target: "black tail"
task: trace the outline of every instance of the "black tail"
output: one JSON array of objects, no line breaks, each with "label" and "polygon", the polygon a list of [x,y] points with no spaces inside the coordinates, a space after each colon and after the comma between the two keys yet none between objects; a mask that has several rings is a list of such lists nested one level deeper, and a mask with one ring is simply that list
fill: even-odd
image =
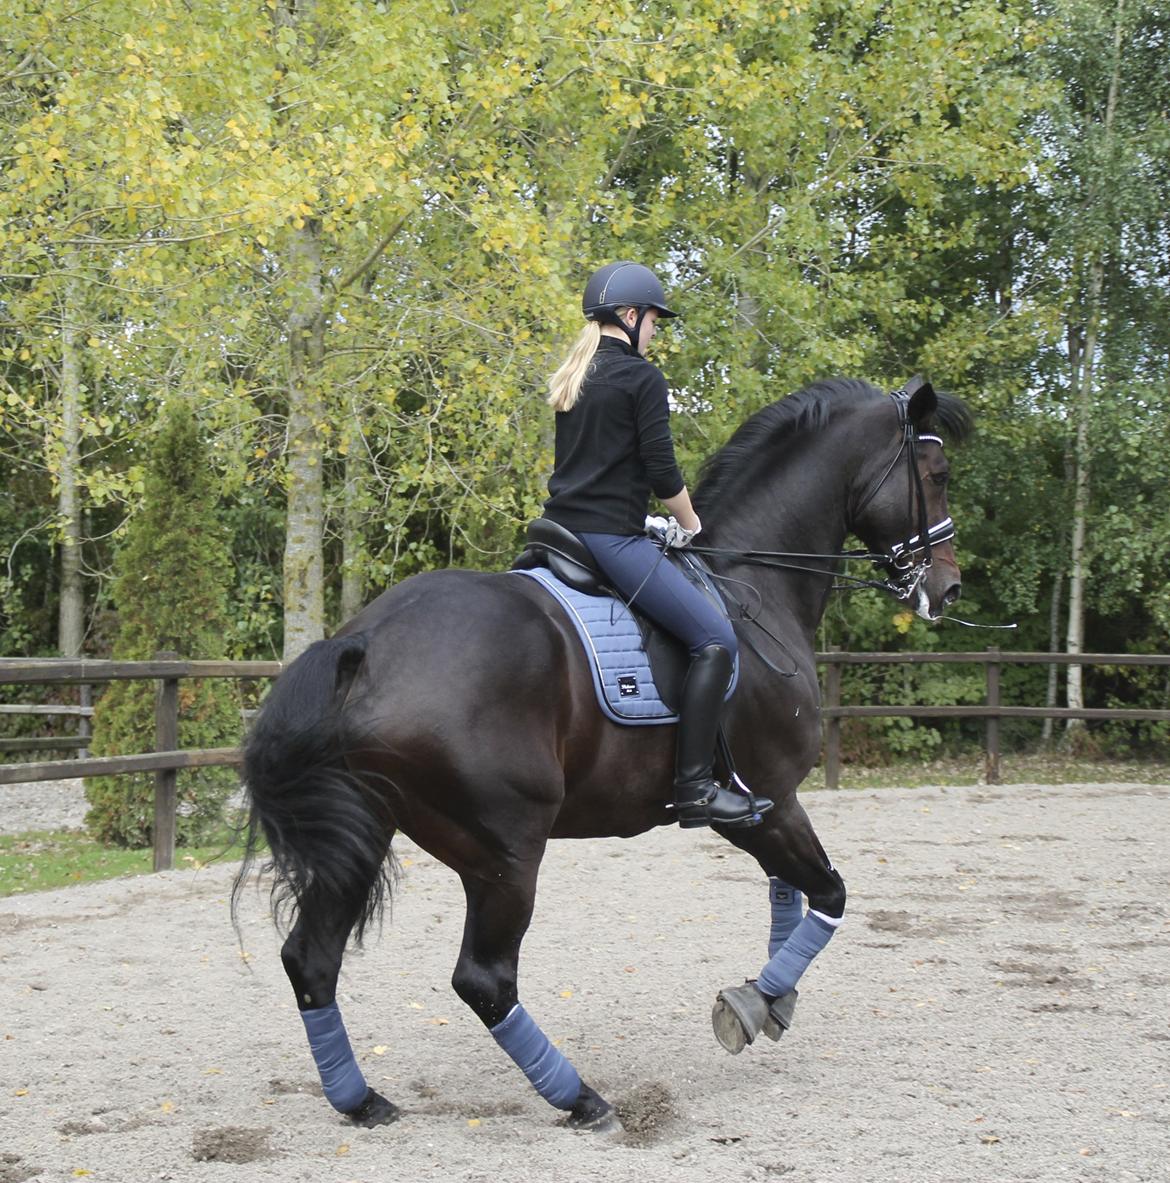
[{"label": "black tail", "polygon": [[275,683],[252,727],[244,748],[243,777],[250,805],[243,862],[232,891],[233,919],[242,887],[266,838],[269,857],[262,870],[273,873],[273,913],[279,927],[287,928],[302,912],[333,919],[352,918],[358,944],[369,922],[379,918],[393,883],[393,860],[386,855],[393,824],[386,801],[345,766],[341,706],[366,649],[366,639],[359,634],[317,642],[294,661]]}]

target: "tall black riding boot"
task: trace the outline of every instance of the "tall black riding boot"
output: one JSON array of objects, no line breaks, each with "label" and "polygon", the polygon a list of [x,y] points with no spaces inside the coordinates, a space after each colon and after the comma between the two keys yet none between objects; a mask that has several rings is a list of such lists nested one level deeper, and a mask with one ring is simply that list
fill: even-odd
[{"label": "tall black riding boot", "polygon": [[679,825],[684,828],[719,825],[731,828],[748,827],[759,823],[762,814],[772,807],[772,800],[734,791],[718,785],[713,776],[714,754],[718,728],[733,667],[731,653],[721,645],[709,645],[693,657],[683,687],[678,726],[674,802]]}]

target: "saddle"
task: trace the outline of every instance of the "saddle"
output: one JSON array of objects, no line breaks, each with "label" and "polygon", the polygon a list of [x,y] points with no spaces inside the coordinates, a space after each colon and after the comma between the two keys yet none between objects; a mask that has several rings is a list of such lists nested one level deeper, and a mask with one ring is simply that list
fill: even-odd
[{"label": "saddle", "polygon": [[[627,606],[618,592],[607,585],[587,548],[571,531],[548,519],[541,518],[528,523],[524,550],[511,566],[514,571],[527,573],[544,567],[578,597],[597,597],[615,601],[631,614],[637,625],[638,642],[654,684],[648,688],[664,705],[666,711],[638,716],[612,712],[599,688],[604,713],[620,722],[676,722],[683,682],[690,664],[690,655],[683,643],[652,622],[634,603]],[[699,557],[678,550],[668,551],[663,561],[672,561],[724,611],[724,606]],[[600,602],[592,613],[573,610],[572,598],[558,595],[581,631],[590,632],[594,659],[600,662],[604,659],[586,617],[613,619]],[[624,698],[631,683],[618,676],[619,694]],[[647,689],[635,683],[633,693],[639,696]],[[541,583],[555,593],[556,589],[542,579]],[[727,697],[737,684],[734,675]]]}]

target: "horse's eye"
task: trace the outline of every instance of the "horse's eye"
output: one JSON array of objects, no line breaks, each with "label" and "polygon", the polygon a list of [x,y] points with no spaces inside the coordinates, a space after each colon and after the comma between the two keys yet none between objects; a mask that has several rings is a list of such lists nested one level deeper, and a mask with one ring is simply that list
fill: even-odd
[{"label": "horse's eye", "polygon": [[949,471],[943,471],[941,472],[933,472],[929,474],[928,479],[934,484],[940,486],[945,486],[949,481]]}]

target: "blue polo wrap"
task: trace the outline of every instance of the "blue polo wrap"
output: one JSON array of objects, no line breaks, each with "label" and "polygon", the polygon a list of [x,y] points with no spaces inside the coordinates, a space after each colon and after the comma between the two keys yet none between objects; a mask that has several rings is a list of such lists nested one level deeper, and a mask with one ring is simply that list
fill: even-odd
[{"label": "blue polo wrap", "polygon": [[810,910],[799,923],[788,938],[760,972],[757,981],[758,988],[766,995],[780,997],[794,989],[799,979],[812,961],[828,943],[840,922]]},{"label": "blue polo wrap", "polygon": [[774,956],[799,924],[803,916],[802,896],[799,890],[777,878],[770,878],[769,883],[769,895],[771,906],[771,923],[768,952],[770,958]]},{"label": "blue polo wrap", "polygon": [[345,1114],[354,1110],[365,1100],[369,1088],[356,1062],[338,1006],[335,1002],[326,1007],[300,1012],[308,1037],[311,1052],[318,1068],[325,1097],[336,1110]]},{"label": "blue polo wrap", "polygon": [[569,1061],[555,1048],[521,1004],[517,1004],[502,1022],[490,1030],[497,1043],[513,1060],[522,1071],[539,1094],[554,1107],[564,1110],[572,1109],[581,1091],[581,1082],[578,1073]]}]

